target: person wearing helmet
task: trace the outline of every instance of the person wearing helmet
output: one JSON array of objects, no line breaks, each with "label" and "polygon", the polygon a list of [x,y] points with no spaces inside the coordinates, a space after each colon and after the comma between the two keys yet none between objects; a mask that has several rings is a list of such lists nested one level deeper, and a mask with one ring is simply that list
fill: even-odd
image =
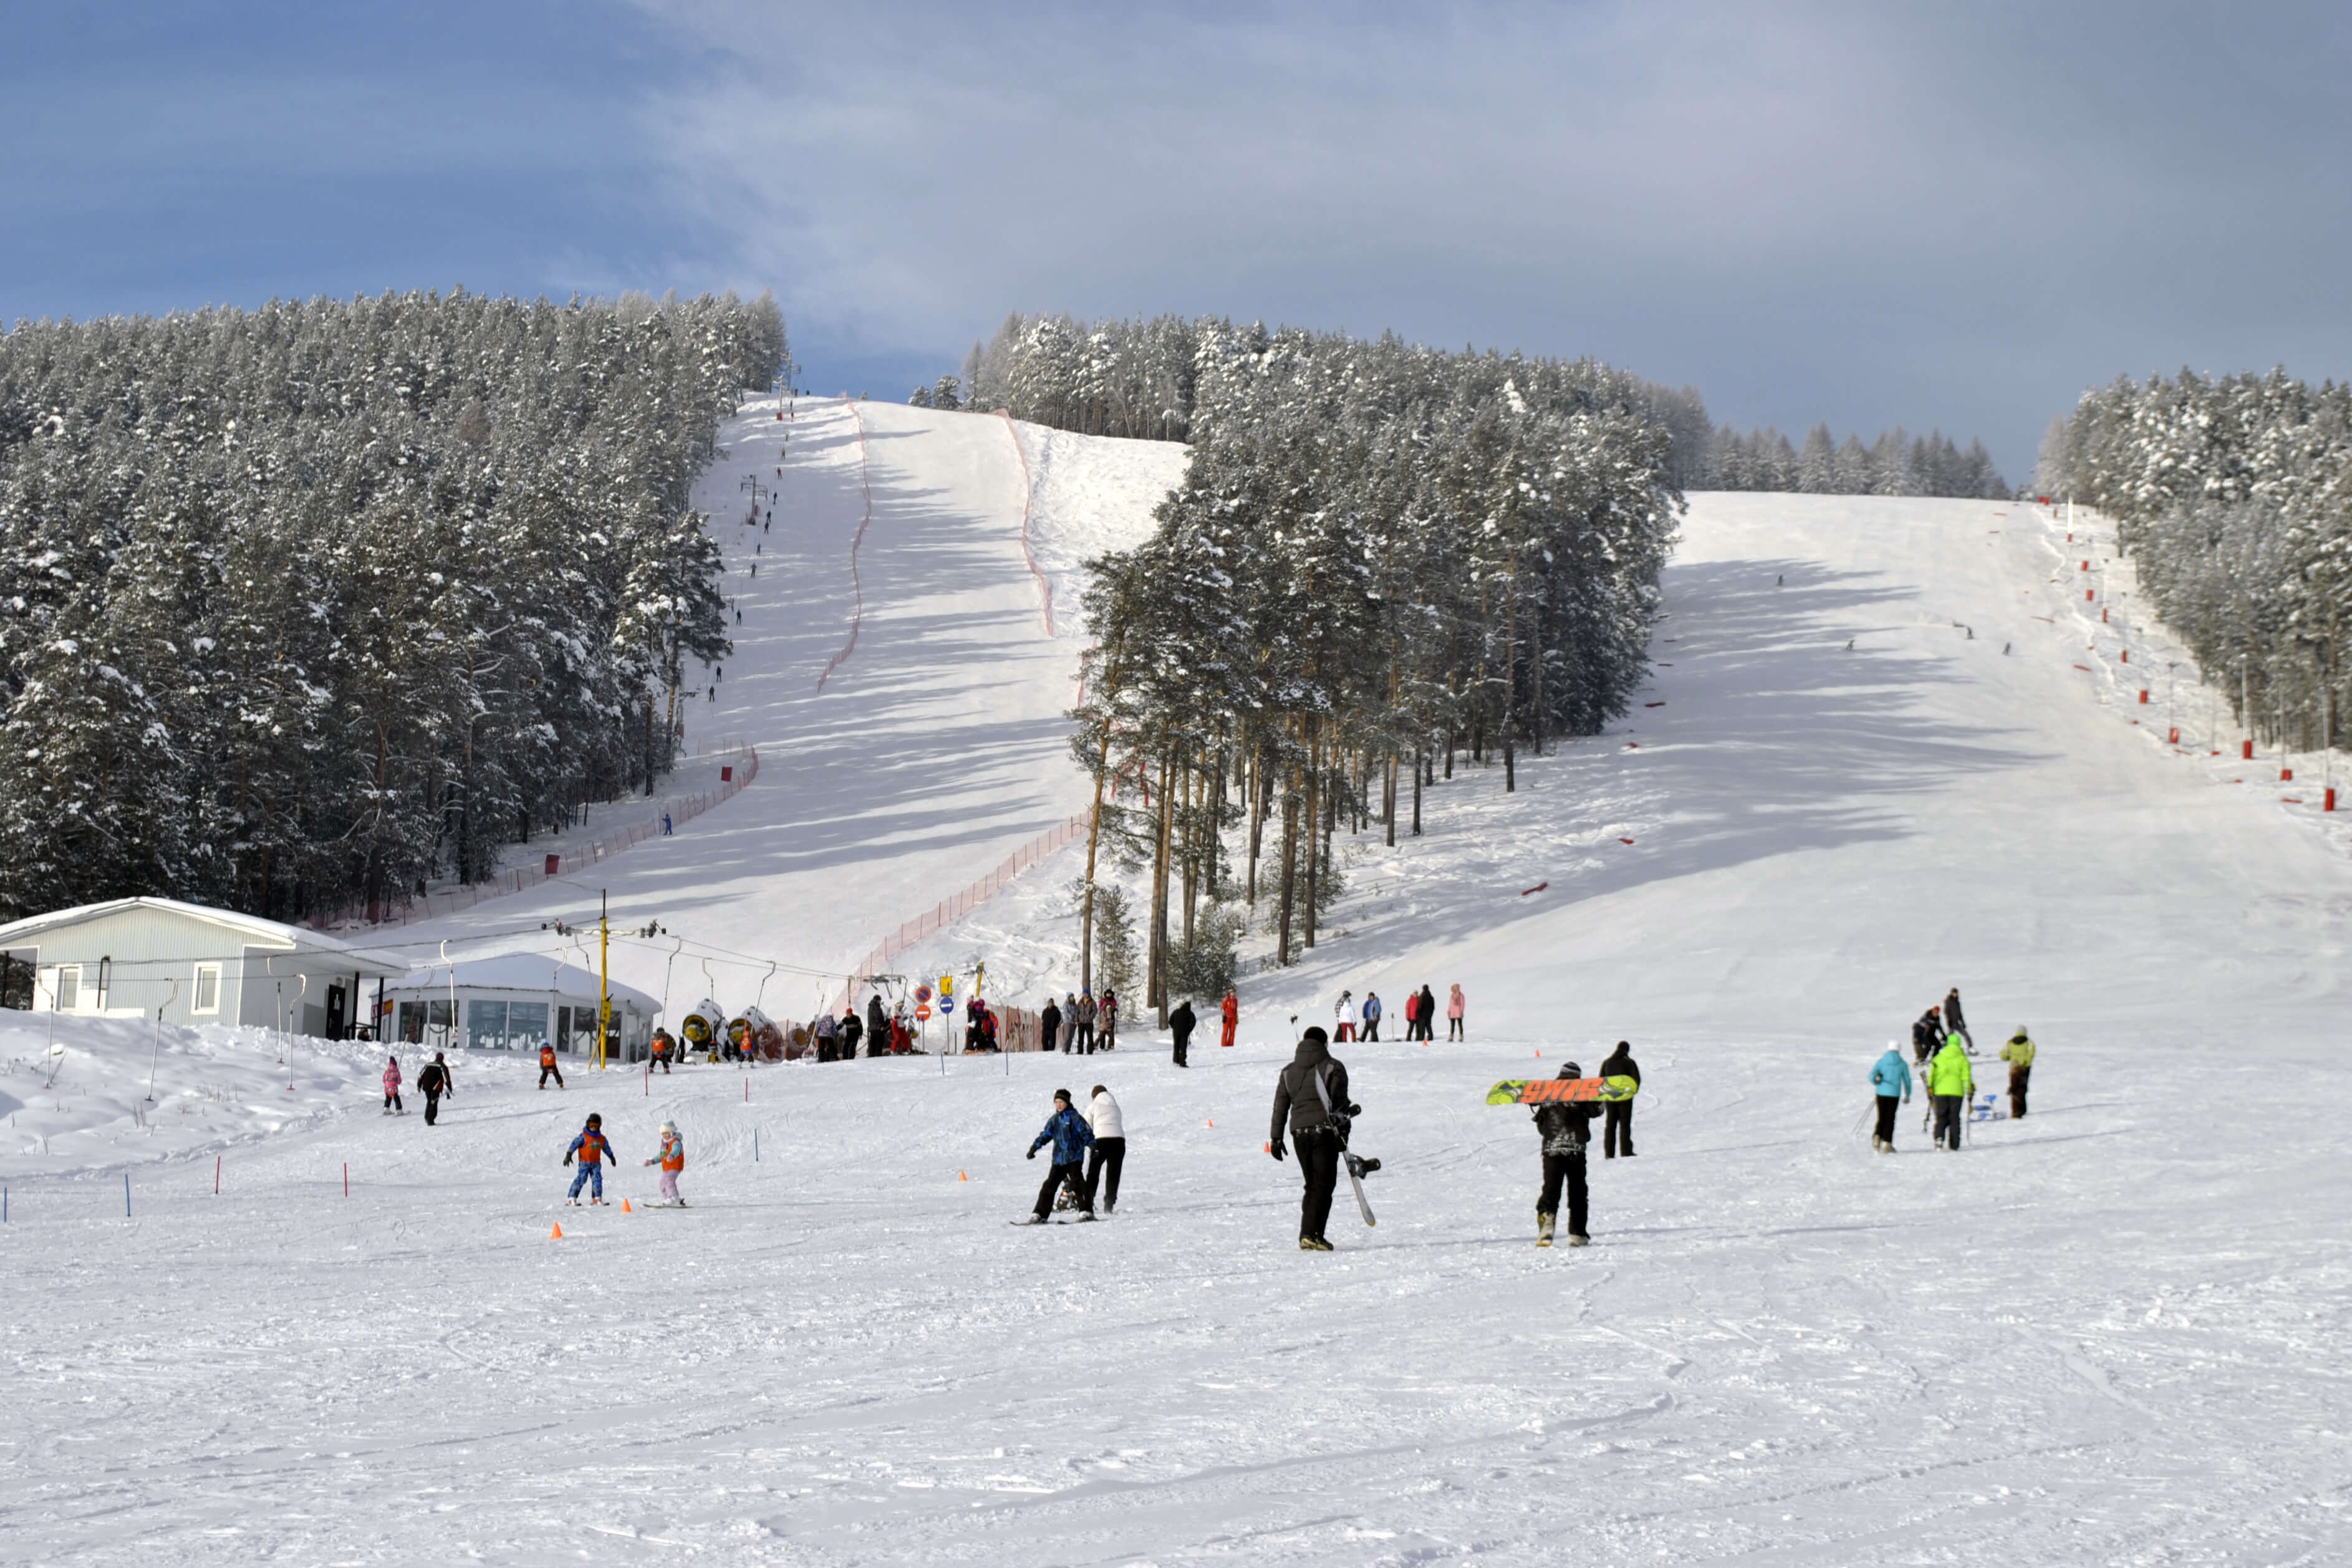
[{"label": "person wearing helmet", "polygon": [[592,1185],[592,1205],[604,1205],[602,1171],[604,1160],[614,1155],[614,1150],[602,1129],[601,1115],[592,1113],[587,1118],[582,1133],[572,1141],[562,1163],[566,1166],[573,1165],[576,1155],[578,1167],[570,1189],[568,1203],[577,1207],[583,1184]]},{"label": "person wearing helmet", "polygon": [[1876,1123],[1872,1144],[1875,1152],[1890,1154],[1895,1152],[1892,1140],[1897,1109],[1911,1098],[1911,1073],[1896,1041],[1890,1040],[1884,1054],[1873,1067],[1870,1077],[1876,1101]]},{"label": "person wearing helmet", "polygon": [[[1586,1152],[1598,1107],[1592,1103],[1548,1102],[1534,1107],[1533,1120],[1541,1136],[1543,1182],[1538,1203],[1538,1247],[1553,1245],[1559,1200],[1565,1185],[1569,1208],[1567,1245],[1579,1248],[1589,1244],[1588,1221],[1589,1197]],[[1570,1061],[1557,1075],[1564,1081],[1581,1078],[1580,1065]]]},{"label": "person wearing helmet", "polygon": [[401,1093],[403,1080],[402,1071],[396,1056],[390,1057],[383,1076],[383,1085],[384,1096],[383,1114],[405,1113]]},{"label": "person wearing helmet", "polygon": [[433,1060],[420,1071],[415,1085],[425,1097],[425,1120],[426,1125],[436,1125],[440,1099],[446,1094],[454,1096],[454,1087],[443,1052],[436,1051]]},{"label": "person wearing helmet", "polygon": [[660,1182],[661,1202],[677,1207],[687,1207],[678,1190],[678,1177],[684,1167],[685,1158],[684,1145],[674,1121],[665,1120],[660,1126],[661,1144],[658,1155],[645,1162],[649,1166],[658,1163],[661,1170]]},{"label": "person wearing helmet", "polygon": [[541,1070],[538,1088],[543,1092],[549,1079],[552,1075],[559,1090],[564,1089],[564,1082],[558,1065],[557,1055],[551,1042],[543,1040],[540,1047],[539,1057]]},{"label": "person wearing helmet", "polygon": [[2013,1036],[2000,1049],[1999,1059],[2010,1064],[2009,1089],[2011,1120],[2023,1119],[2027,1113],[2027,1099],[2032,1070],[2038,1048],[2030,1038],[2025,1025],[2019,1025]]},{"label": "person wearing helmet", "polygon": [[1033,1161],[1040,1148],[1052,1147],[1054,1166],[1039,1190],[1032,1217],[1026,1223],[1036,1225],[1047,1224],[1058,1195],[1066,1189],[1073,1195],[1082,1222],[1095,1219],[1091,1195],[1085,1181],[1084,1155],[1096,1140],[1090,1125],[1073,1108],[1073,1097],[1068,1090],[1057,1090],[1054,1095],[1054,1110],[1025,1156]]}]

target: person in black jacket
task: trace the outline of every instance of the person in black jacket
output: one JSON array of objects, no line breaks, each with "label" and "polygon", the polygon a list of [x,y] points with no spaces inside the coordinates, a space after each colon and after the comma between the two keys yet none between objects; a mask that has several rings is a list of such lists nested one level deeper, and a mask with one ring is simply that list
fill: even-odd
[{"label": "person in black jacket", "polygon": [[865,1037],[867,1053],[868,1058],[889,1055],[891,1039],[887,1017],[878,992],[870,995],[865,1023]]},{"label": "person in black jacket", "polygon": [[1041,1051],[1047,1053],[1055,1052],[1063,1015],[1056,1002],[1049,996],[1040,1017]]},{"label": "person in black jacket", "polygon": [[[1603,1143],[1605,1158],[1614,1158],[1621,1152],[1629,1158],[1634,1155],[1631,1133],[1633,1100],[1610,1100],[1605,1105]],[[1604,1078],[1619,1076],[1630,1077],[1638,1089],[1641,1080],[1640,1069],[1631,1054],[1629,1042],[1621,1040],[1601,1065],[1601,1075]]]},{"label": "person in black jacket", "polygon": [[1972,1036],[1964,1021],[1959,994],[1956,986],[1948,990],[1943,1008],[1943,1015],[1948,1033],[1958,1032],[1962,1036],[1967,1054],[1975,1055]]},{"label": "person in black jacket", "polygon": [[1181,1002],[1170,1017],[1169,1025],[1171,1032],[1174,1065],[1181,1068],[1188,1066],[1187,1056],[1190,1036],[1196,1025],[1196,1017],[1188,998]]},{"label": "person in black jacket", "polygon": [[436,1124],[439,1100],[445,1094],[454,1095],[454,1089],[443,1053],[436,1051],[433,1061],[421,1071],[416,1081],[416,1088],[425,1096],[425,1123],[428,1125]]},{"label": "person in black jacket", "polygon": [[1286,1132],[1296,1147],[1304,1184],[1301,1210],[1299,1244],[1301,1250],[1333,1251],[1325,1235],[1349,1121],[1361,1110],[1349,1101],[1346,1066],[1328,1052],[1328,1037],[1322,1028],[1310,1026],[1296,1048],[1294,1061],[1281,1072],[1274,1103],[1269,1152],[1277,1162],[1286,1156]]},{"label": "person in black jacket", "polygon": [[[1591,1137],[1590,1125],[1598,1107],[1590,1103],[1549,1102],[1536,1106],[1532,1116],[1541,1136],[1543,1183],[1538,1204],[1538,1246],[1549,1247],[1553,1243],[1559,1198],[1565,1183],[1569,1209],[1568,1245],[1578,1248],[1589,1243],[1586,1150]],[[1568,1081],[1582,1076],[1578,1063],[1569,1062],[1558,1076]]]}]

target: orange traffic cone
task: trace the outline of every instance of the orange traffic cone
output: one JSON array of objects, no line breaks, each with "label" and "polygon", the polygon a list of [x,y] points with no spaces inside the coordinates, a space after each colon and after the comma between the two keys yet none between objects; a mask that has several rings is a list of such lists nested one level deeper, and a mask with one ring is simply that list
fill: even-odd
[{"label": "orange traffic cone", "polygon": [[625,1197],[623,1205],[623,1209],[625,1213],[632,1213],[633,1209],[631,1206],[630,1200]]},{"label": "orange traffic cone", "polygon": [[968,1175],[964,1172],[960,1170],[959,1175],[959,1181],[963,1182],[968,1181]]},{"label": "orange traffic cone", "polygon": [[553,1226],[551,1239],[562,1239],[563,1234],[559,1221]]},{"label": "orange traffic cone", "polygon": [[1213,1128],[1213,1119],[1210,1119],[1206,1122],[1208,1127]]}]

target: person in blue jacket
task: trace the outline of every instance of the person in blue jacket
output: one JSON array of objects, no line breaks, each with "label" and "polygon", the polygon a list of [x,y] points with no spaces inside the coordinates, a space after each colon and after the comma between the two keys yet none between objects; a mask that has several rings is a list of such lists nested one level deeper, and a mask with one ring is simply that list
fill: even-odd
[{"label": "person in blue jacket", "polygon": [[1057,1089],[1054,1097],[1055,1108],[1028,1152],[1027,1158],[1034,1159],[1038,1150],[1051,1145],[1054,1152],[1054,1168],[1040,1188],[1030,1224],[1046,1224],[1057,1192],[1066,1182],[1078,1199],[1082,1222],[1096,1218],[1083,1180],[1084,1151],[1095,1142],[1087,1123],[1074,1111],[1070,1092]]},{"label": "person in blue jacket", "polygon": [[562,1162],[566,1166],[572,1166],[576,1155],[578,1167],[570,1188],[568,1203],[576,1207],[583,1183],[593,1185],[593,1205],[603,1205],[603,1166],[605,1160],[614,1157],[613,1148],[602,1129],[601,1115],[592,1113],[587,1118],[583,1132],[571,1142]]},{"label": "person in blue jacket", "polygon": [[1896,1042],[1890,1041],[1885,1051],[1872,1069],[1870,1078],[1876,1098],[1876,1124],[1873,1141],[1874,1151],[1889,1154],[1895,1152],[1892,1138],[1898,1107],[1911,1099],[1911,1072]]}]

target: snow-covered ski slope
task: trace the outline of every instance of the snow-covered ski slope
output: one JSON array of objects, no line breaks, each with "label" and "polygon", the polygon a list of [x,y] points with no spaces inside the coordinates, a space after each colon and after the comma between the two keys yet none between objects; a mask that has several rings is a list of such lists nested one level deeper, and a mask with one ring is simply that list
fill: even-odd
[{"label": "snow-covered ski slope", "polygon": [[[566,1092],[535,1092],[528,1062],[469,1061],[443,1127],[383,1116],[350,1048],[294,1051],[299,1113],[267,1136],[275,1072],[166,1048],[160,1067],[163,1133],[116,1120],[1,1156],[0,1336],[13,1419],[0,1428],[0,1556],[37,1563],[2331,1563],[2350,1559],[2352,1223],[2344,1211],[2341,937],[2352,867],[2255,773],[2179,755],[2128,721],[2040,518],[1984,504],[1699,496],[1669,576],[1654,687],[1624,730],[1525,764],[1517,796],[1477,768],[1433,791],[1418,843],[1353,846],[1352,888],[1307,964],[1248,980],[1243,1047],[1095,1057],[866,1063],[655,1078],[574,1071]],[[1072,795],[1042,716],[1035,768],[939,755],[982,741],[924,693],[944,680],[979,704],[1043,623],[1002,506],[938,503],[941,537],[967,538],[961,661],[871,667],[866,735],[824,706],[876,646],[931,657],[873,596],[856,654],[789,728],[761,732],[761,784],[682,833],[613,862],[664,919],[683,889],[752,934],[862,919],[863,879],[961,877]],[[1331,1257],[1295,1251],[1297,1173],[1261,1152],[1286,1013],[1423,981],[1471,995],[1469,1043],[1348,1047],[1379,1228],[1339,1207]],[[1979,1124],[1960,1155],[1930,1155],[1910,1106],[1892,1159],[1870,1154],[1860,1122],[1877,1047],[1957,981],[1986,1054],[2020,1020],[2043,1042],[2031,1118]],[[1533,1249],[1536,1144],[1523,1110],[1484,1106],[1483,1090],[1623,1036],[1645,1070],[1633,1161],[1593,1162],[1592,1248]],[[1021,1159],[1059,1086],[1118,1093],[1130,1145],[1118,1214],[1094,1225],[1014,1231],[1044,1168]],[[651,1197],[654,1127],[675,1115],[689,1145],[686,1211],[566,1210],[558,1157],[586,1110],[601,1110],[625,1164],[612,1196]],[[1035,983],[1067,930],[1046,864],[948,936]],[[32,1071],[45,1020],[10,1014],[0,1086],[28,1120],[57,1117]],[[63,1063],[58,1088],[96,1100],[147,1063],[94,1035]],[[838,841],[802,852],[790,800],[761,814],[773,744],[803,757],[803,805]],[[824,635],[776,622],[810,685],[846,632],[829,595]],[[879,761],[939,779],[871,782],[876,834],[834,771]],[[937,440],[982,484],[989,421],[964,416]],[[939,469],[910,456],[901,500],[913,536]],[[812,479],[843,487],[842,449],[810,441]],[[915,444],[959,416],[895,412]]]},{"label": "snow-covered ski slope", "polygon": [[810,1017],[881,937],[986,874],[1021,846],[1086,807],[1089,791],[1066,752],[1066,721],[1086,634],[1076,608],[1084,559],[1145,536],[1156,504],[1181,475],[1185,452],[1176,444],[1080,437],[978,413],[802,397],[781,422],[777,398],[752,400],[721,432],[722,455],[700,479],[696,496],[725,549],[735,652],[715,671],[701,669],[683,709],[689,750],[749,742],[761,751],[757,780],[723,807],[580,874],[403,930],[402,940],[477,955],[512,947],[582,956],[537,930],[542,920],[590,921],[607,893],[616,928],[657,922],[692,945],[625,937],[613,946],[614,974],[682,1009],[709,994],[731,1009],[757,1001],[778,1017]]}]

